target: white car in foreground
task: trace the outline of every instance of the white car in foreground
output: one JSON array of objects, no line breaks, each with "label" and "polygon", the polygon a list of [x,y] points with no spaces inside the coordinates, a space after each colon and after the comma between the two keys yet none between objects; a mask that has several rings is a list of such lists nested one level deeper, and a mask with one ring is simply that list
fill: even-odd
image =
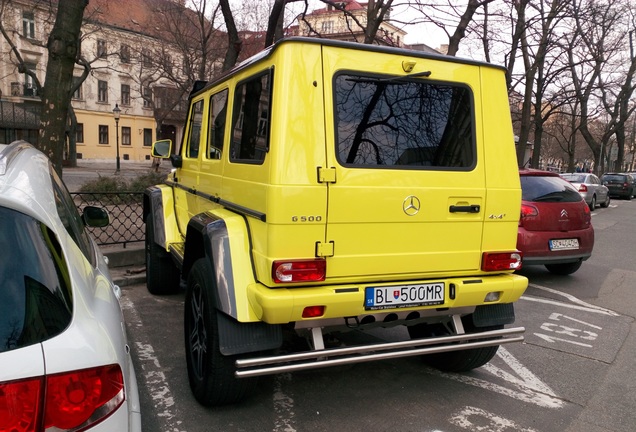
[{"label": "white car in foreground", "polygon": [[141,431],[141,417],[137,384],[127,342],[123,317],[119,302],[120,289],[112,282],[105,259],[85,229],[85,225],[104,226],[108,224],[108,213],[99,207],[87,207],[80,215],[69,193],[46,156],[24,141],[0,146],[0,431],[22,432],[27,431]]}]

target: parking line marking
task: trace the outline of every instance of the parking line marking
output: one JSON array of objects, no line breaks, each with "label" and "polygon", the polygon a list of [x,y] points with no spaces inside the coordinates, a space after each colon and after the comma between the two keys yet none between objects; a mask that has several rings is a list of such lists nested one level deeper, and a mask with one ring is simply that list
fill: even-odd
[{"label": "parking line marking", "polygon": [[586,307],[590,309],[594,309],[599,311],[603,311],[611,315],[616,316],[621,315],[614,311],[599,306],[593,305],[582,300],[570,294],[564,293],[560,291],[547,287],[539,285],[532,283],[531,286],[548,292],[562,296],[566,298],[573,303],[575,303]]},{"label": "parking line marking", "polygon": [[462,375],[444,372],[434,369],[429,369],[429,373],[466,384],[471,385],[495,392],[521,401],[542,407],[555,409],[563,407],[564,401],[559,397],[544,383],[535,375],[518,361],[508,350],[500,345],[497,354],[512,370],[516,376],[490,363],[481,367],[493,375],[500,378],[513,385],[516,388],[508,388],[493,382],[467,375]]},{"label": "parking line marking", "polygon": [[[141,363],[145,385],[154,402],[158,417],[164,420],[164,430],[176,432],[187,432],[180,429],[181,420],[175,420],[177,417],[173,410],[174,404],[174,399],[162,368],[151,344],[145,344],[136,340],[135,345],[138,352],[138,358]],[[135,308],[131,300],[124,295],[120,300],[121,305],[128,315],[127,320],[128,324],[133,324],[140,329],[143,326],[141,318],[138,312]]]}]

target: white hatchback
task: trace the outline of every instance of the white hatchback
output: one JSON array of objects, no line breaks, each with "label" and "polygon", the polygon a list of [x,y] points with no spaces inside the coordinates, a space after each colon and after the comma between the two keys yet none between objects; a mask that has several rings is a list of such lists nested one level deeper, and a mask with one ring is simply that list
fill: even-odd
[{"label": "white hatchback", "polygon": [[0,317],[0,431],[141,431],[140,405],[136,378],[129,352],[122,313],[119,302],[120,289],[112,282],[105,259],[84,226],[106,226],[109,218],[106,211],[97,207],[86,207],[80,215],[68,191],[46,156],[23,140],[8,145],[0,144]]}]

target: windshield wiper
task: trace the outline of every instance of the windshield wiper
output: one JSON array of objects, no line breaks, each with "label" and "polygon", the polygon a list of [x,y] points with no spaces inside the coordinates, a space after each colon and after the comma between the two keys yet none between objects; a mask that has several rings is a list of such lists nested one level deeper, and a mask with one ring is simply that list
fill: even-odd
[{"label": "windshield wiper", "polygon": [[422,71],[424,72],[419,72],[401,76],[393,76],[386,78],[365,77],[355,78],[348,78],[345,80],[358,83],[388,83],[392,82],[401,81],[409,78],[428,77],[433,73],[430,71]]}]

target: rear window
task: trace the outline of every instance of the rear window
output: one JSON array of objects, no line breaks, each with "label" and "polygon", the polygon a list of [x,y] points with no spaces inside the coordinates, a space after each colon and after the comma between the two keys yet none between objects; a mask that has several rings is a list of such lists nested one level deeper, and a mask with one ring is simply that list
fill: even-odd
[{"label": "rear window", "polygon": [[418,167],[425,169],[448,169],[469,170],[475,165],[475,152],[472,93],[468,87],[453,84],[432,82],[419,79],[403,79],[342,73],[335,77],[334,88],[337,158],[340,164],[350,166],[387,168]]},{"label": "rear window", "polygon": [[11,209],[0,207],[0,250],[11,251],[0,262],[0,275],[2,282],[0,286],[0,352],[12,350],[47,340],[61,333],[70,324],[72,313],[72,301],[68,268],[56,236],[48,227],[31,217]]},{"label": "rear window", "polygon": [[616,174],[607,174],[602,177],[602,181],[609,182],[625,182],[627,181],[627,177],[626,175]]},{"label": "rear window", "polygon": [[543,176],[521,176],[522,199],[526,201],[537,202],[574,202],[581,201],[582,197],[579,193],[571,184],[559,177]]},{"label": "rear window", "polygon": [[570,182],[577,183],[585,183],[586,176],[585,175],[571,174],[561,174],[561,177],[566,180]]}]

